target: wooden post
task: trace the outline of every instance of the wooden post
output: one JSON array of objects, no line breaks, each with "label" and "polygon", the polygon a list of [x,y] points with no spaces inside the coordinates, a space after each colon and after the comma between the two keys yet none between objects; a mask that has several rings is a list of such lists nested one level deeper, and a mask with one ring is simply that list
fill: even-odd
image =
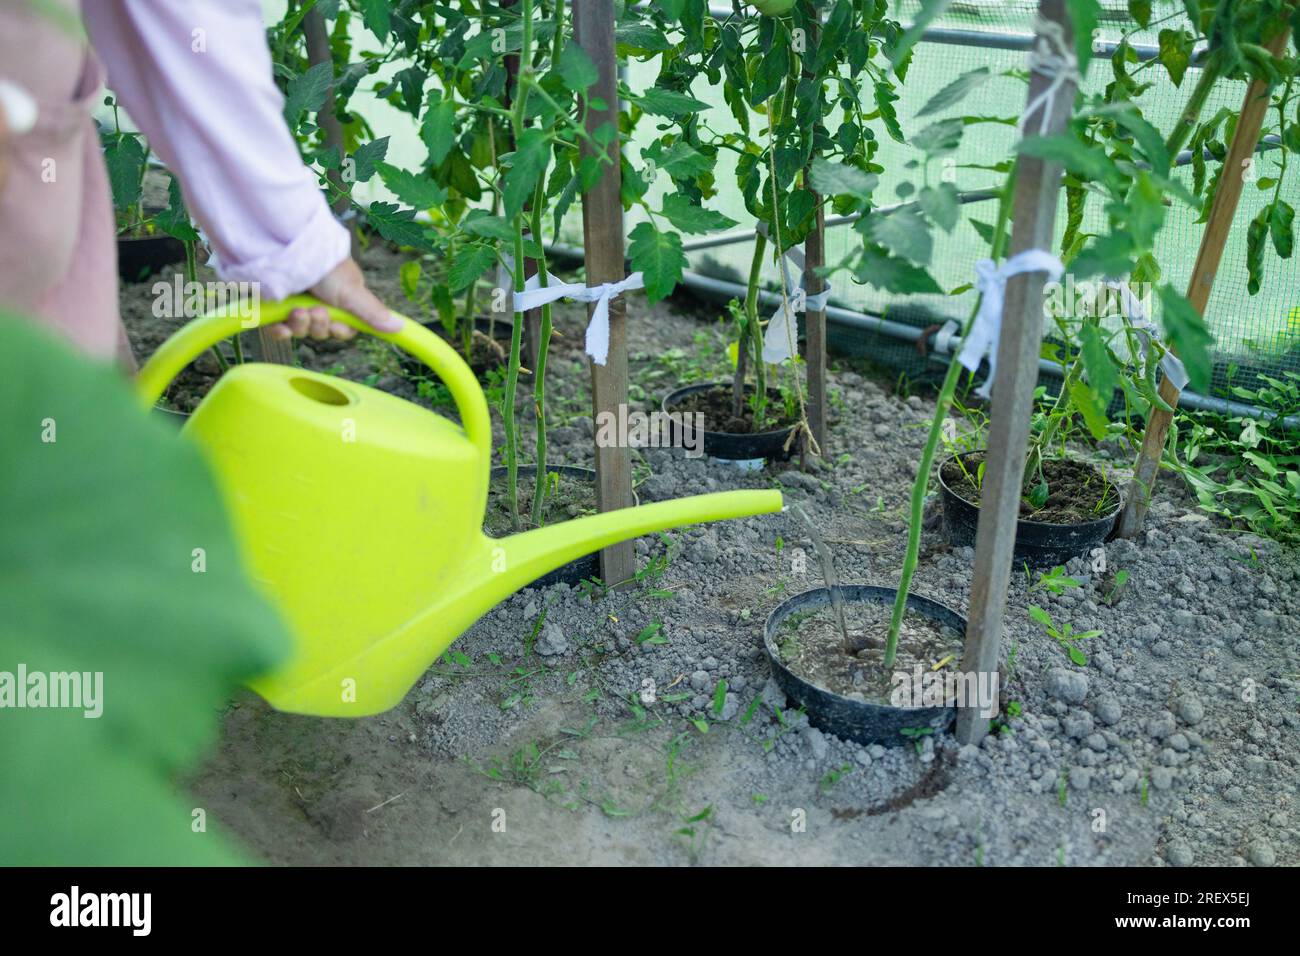
[{"label": "wooden post", "polygon": [[[1255,79],[1249,86],[1214,198],[1187,292],[1187,298],[1199,314],[1204,315],[1245,183],[1244,169],[1253,161],[1263,123],[1270,105],[1270,85]],[[1153,406],[1149,413],[1143,440],[1116,533],[1118,537],[1132,538],[1141,532],[1157,477],[1173,415],[1171,411]],[[1164,377],[1159,388],[1159,397],[1172,408],[1177,408],[1181,393]],[[1271,55],[1280,56],[1285,49],[1290,31],[1283,30],[1266,45]]]},{"label": "wooden post", "polygon": [[[812,435],[823,457],[828,457],[826,414],[827,404],[826,381],[826,312],[822,309],[805,311],[806,352],[805,357],[808,388],[807,417]],[[818,203],[814,228],[805,241],[804,290],[809,297],[819,294],[826,286],[816,271],[825,261],[824,211],[820,204],[820,197],[814,194],[814,201]],[[815,49],[820,41],[820,22],[813,4],[807,4],[812,14],[809,20],[810,45]],[[805,189],[811,190],[810,165],[805,171]],[[804,71],[804,78],[812,78],[808,72]]]},{"label": "wooden post", "polygon": [[[625,279],[623,211],[620,194],[619,137],[614,137],[605,149],[611,163],[603,165],[601,179],[582,195],[584,246],[587,285],[592,286]],[[575,39],[599,70],[599,78],[589,93],[593,99],[604,100],[605,110],[588,109],[586,127],[590,134],[605,123],[618,127],[617,63],[614,36],[615,17],[612,0],[574,0],[572,9]],[[606,366],[591,365],[594,422],[599,436],[601,422],[627,406],[629,386],[626,334],[626,305],[621,295],[609,303],[609,348]],[[604,447],[597,441],[595,451],[598,508],[602,512],[633,506],[630,449],[618,446]],[[634,541],[623,541],[601,551],[601,579],[609,586],[631,580],[636,570]],[[583,155],[590,153],[590,145],[582,143]],[[594,306],[588,305],[589,320]]]},{"label": "wooden post", "polygon": [[[324,16],[319,7],[313,7],[304,16],[302,27],[306,42],[308,62],[313,66],[323,63],[333,64],[333,55]],[[332,79],[323,104],[317,115],[317,122],[323,132],[326,146],[337,151],[340,163],[346,158],[345,146],[342,128],[337,113],[333,79]],[[331,205],[337,215],[341,215],[351,209],[350,184],[342,177],[341,168],[327,172],[327,179],[338,193]],[[351,238],[352,255],[355,259],[360,253],[359,238],[354,224],[347,227]]]},{"label": "wooden post", "polygon": [[[1007,282],[995,379],[993,385],[986,467],[977,528],[976,549],[962,671],[967,674],[996,674],[999,668],[1001,631],[1013,560],[1013,550],[1022,491],[1029,431],[1042,337],[1044,273],[1038,272],[1015,275]],[[1013,225],[1009,257],[1030,249],[1049,249],[1053,241],[1062,167],[1030,156],[1020,156],[1014,200]],[[1064,129],[1072,113],[1077,84],[1068,79],[1051,100],[1026,117],[1026,136],[1039,131],[1044,109],[1050,108],[1045,135],[1056,135]],[[961,743],[978,743],[987,731],[990,717],[971,701],[972,706],[959,708],[955,733]],[[1067,45],[1073,50],[1073,29],[1063,0],[1040,0],[1040,17],[1062,27]],[[1030,103],[1051,84],[1050,78],[1033,71],[1028,94]]]}]

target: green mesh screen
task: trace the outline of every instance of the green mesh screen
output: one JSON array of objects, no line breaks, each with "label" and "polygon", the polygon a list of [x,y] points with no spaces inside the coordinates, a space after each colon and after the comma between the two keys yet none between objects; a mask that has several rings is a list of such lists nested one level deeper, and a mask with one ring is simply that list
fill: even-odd
[{"label": "green mesh screen", "polygon": [[[1240,385],[1252,370],[1300,369],[1300,284],[1294,262],[1279,260],[1269,249],[1262,288],[1254,297],[1246,294],[1245,227],[1271,195],[1248,183],[1205,316],[1217,342],[1215,394],[1232,381]],[[916,112],[940,89],[962,73],[984,65],[996,72],[1026,66],[1026,51],[996,48],[1012,37],[1030,38],[1037,6],[1032,0],[958,0],[932,28],[982,33],[989,47],[932,41],[919,43],[897,107],[905,133],[911,135],[936,118],[915,119]],[[841,274],[835,281],[832,304],[922,327],[951,318],[966,318],[974,295],[893,297]],[[951,235],[936,231],[933,273],[941,285],[951,289],[971,282],[975,261],[986,254],[986,246],[968,220],[993,220],[995,202],[966,204],[962,221]],[[964,163],[992,163],[1010,156],[1017,135],[1013,126],[989,123],[968,126],[957,157],[956,185],[962,192],[1000,186],[998,174],[960,167]],[[1199,212],[1174,203],[1156,249],[1166,279],[1185,290],[1204,228],[1196,223]],[[864,354],[916,377],[927,368],[912,344],[856,329],[832,326],[831,345],[851,353]],[[1148,68],[1155,85],[1139,101],[1146,116],[1161,129],[1168,129],[1197,81],[1194,66],[1176,88],[1161,65]],[[1021,80],[1000,77],[984,85],[947,116],[965,113],[1017,117],[1025,110],[1026,86]],[[743,283],[753,246],[745,243],[695,251],[690,257],[694,272]],[[918,174],[903,167],[917,153],[881,133],[878,160],[887,171],[876,194],[880,205],[896,201],[895,187]],[[1158,28],[1187,26],[1181,0],[1156,0],[1151,29],[1133,34],[1131,43],[1156,47]],[[1113,42],[1134,27],[1123,0],[1107,0],[1098,39]],[[1239,111],[1246,83],[1222,81],[1202,116],[1209,117],[1225,105]],[[857,237],[848,226],[827,229],[827,262],[838,261],[850,253]],[[701,85],[692,94],[715,105],[709,120],[718,131],[733,129],[733,119],[717,91]],[[739,196],[724,189],[711,203],[746,226],[749,220]],[[1090,68],[1085,88],[1099,93],[1113,76],[1107,59],[1097,59]],[[1277,177],[1277,150],[1258,154],[1255,167],[1258,177]],[[629,64],[632,88],[653,82],[653,65]],[[1105,229],[1100,203],[1092,201],[1084,225],[1085,232]],[[902,0],[893,6],[900,22],[911,23],[920,3]],[[1299,195],[1294,162],[1282,187],[1285,194]],[[716,181],[727,184],[729,155],[723,154]],[[1056,249],[1066,220],[1062,191]],[[1266,121],[1264,135],[1276,131],[1276,111]],[[1188,165],[1178,173],[1190,187],[1192,172]],[[765,278],[775,287],[778,276],[773,267]]]}]

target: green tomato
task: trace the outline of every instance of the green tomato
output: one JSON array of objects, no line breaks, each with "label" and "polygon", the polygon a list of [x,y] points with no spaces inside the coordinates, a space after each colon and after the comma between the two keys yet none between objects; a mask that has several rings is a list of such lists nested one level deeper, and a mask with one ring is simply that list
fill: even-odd
[{"label": "green tomato", "polygon": [[798,0],[751,0],[751,5],[757,9],[760,13],[766,16],[782,16],[790,12]]}]

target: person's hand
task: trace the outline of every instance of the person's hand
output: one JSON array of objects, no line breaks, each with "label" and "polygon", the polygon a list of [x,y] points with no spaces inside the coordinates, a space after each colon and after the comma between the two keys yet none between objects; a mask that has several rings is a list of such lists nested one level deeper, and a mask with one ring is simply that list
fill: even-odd
[{"label": "person's hand", "polygon": [[[308,291],[324,303],[355,315],[378,332],[391,333],[401,329],[401,321],[366,287],[362,273],[356,261],[349,257],[337,266]],[[285,321],[268,327],[270,336],[281,339],[308,336],[314,339],[336,338],[342,340],[351,340],[358,332],[347,324],[331,320],[328,310],[323,307],[293,309]]]}]

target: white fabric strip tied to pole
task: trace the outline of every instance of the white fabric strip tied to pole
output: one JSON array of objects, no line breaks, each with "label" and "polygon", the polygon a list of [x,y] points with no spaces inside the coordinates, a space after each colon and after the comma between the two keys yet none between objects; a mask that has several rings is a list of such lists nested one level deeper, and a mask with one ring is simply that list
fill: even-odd
[{"label": "white fabric strip tied to pole", "polygon": [[1104,286],[1117,292],[1120,298],[1121,314],[1126,323],[1133,329],[1139,340],[1144,363],[1153,342],[1163,351],[1159,366],[1170,383],[1181,393],[1189,382],[1189,377],[1183,362],[1162,343],[1157,329],[1141,299],[1137,297],[1126,283],[1107,281]]},{"label": "white fabric strip tied to pole", "polygon": [[958,361],[972,373],[977,372],[983,359],[987,356],[990,366],[988,377],[975,393],[983,398],[989,398],[992,384],[996,374],[996,362],[1004,305],[1006,283],[1012,277],[1023,273],[1046,272],[1051,281],[1058,281],[1064,272],[1064,266],[1057,257],[1041,249],[1028,249],[998,265],[989,259],[980,260],[976,265],[976,289],[982,297],[978,313],[958,355]]},{"label": "white fabric strip tied to pole", "polygon": [[[791,247],[783,253],[781,264],[784,284],[782,300],[770,318],[765,331],[762,353],[762,359],[766,364],[777,365],[792,358],[792,344],[795,339],[790,322],[799,311],[819,312],[825,310],[831,291],[829,284],[822,292],[812,296],[805,295],[802,290],[802,275],[805,268],[805,259],[798,247]],[[801,280],[797,285],[791,280],[789,264],[793,264],[800,274]],[[767,235],[766,224],[760,223],[757,230]],[[788,292],[792,287],[797,290],[793,296]],[[803,308],[798,308],[801,299]]]},{"label": "white fabric strip tied to pole", "polygon": [[596,304],[586,331],[585,349],[596,365],[605,366],[608,356],[609,334],[609,303],[615,297],[627,291],[644,288],[643,272],[635,272],[620,281],[602,284],[594,287],[588,287],[580,283],[565,283],[547,273],[547,286],[541,286],[541,275],[535,275],[527,280],[524,291],[514,293],[513,308],[516,313],[522,313],[562,299]]},{"label": "white fabric strip tied to pole", "polygon": [[1065,38],[1062,25],[1039,16],[1036,20],[1035,29],[1038,39],[1029,57],[1029,70],[1048,78],[1051,82],[1034,99],[1029,102],[1017,125],[1018,131],[1023,135],[1030,118],[1041,109],[1038,135],[1045,135],[1052,114],[1055,98],[1068,81],[1073,81],[1076,88],[1082,87],[1082,78],[1078,70],[1077,56]]}]

